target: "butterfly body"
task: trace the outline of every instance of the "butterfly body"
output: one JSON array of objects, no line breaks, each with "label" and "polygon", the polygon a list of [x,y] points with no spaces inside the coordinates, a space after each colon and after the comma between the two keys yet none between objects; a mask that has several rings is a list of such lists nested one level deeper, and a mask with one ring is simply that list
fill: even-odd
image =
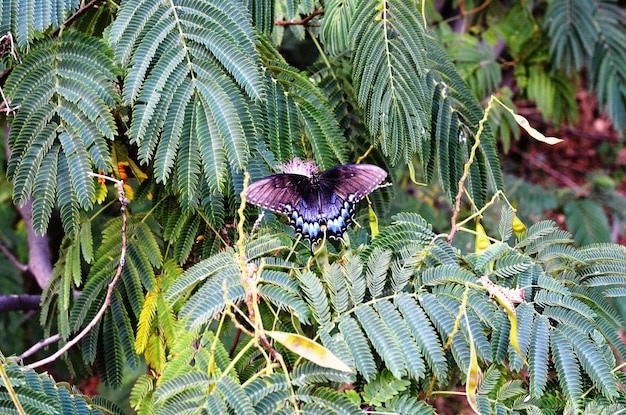
[{"label": "butterfly body", "polygon": [[313,245],[325,237],[333,239],[342,238],[347,227],[352,223],[355,210],[355,204],[378,187],[388,174],[381,168],[371,165],[345,165],[337,166],[320,173],[314,165],[302,162],[296,159],[293,166],[288,164],[283,169],[284,173],[275,175],[256,181],[249,186],[246,197],[250,202],[276,212],[287,215],[290,224],[298,234],[310,240]]}]

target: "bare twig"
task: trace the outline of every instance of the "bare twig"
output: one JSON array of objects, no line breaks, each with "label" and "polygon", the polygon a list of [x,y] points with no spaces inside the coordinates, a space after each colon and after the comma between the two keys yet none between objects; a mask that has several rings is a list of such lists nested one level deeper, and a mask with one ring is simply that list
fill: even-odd
[{"label": "bare twig", "polygon": [[[16,52],[14,40],[11,32],[7,32],[7,34],[1,37],[0,36],[0,41],[3,42],[0,52],[1,56],[5,53],[7,48],[6,45],[9,44],[9,53],[18,63],[22,63],[21,59],[18,53]],[[2,86],[14,67],[10,64],[0,75],[0,83]],[[0,106],[0,111],[10,113],[4,108],[10,108],[6,99],[2,93],[4,101]],[[16,108],[13,108],[13,112]],[[0,92],[2,92],[1,88]]]},{"label": "bare twig", "polygon": [[245,239],[244,227],[245,217],[244,212],[246,204],[246,194],[250,177],[247,171],[244,175],[244,182],[243,189],[241,193],[241,203],[238,212],[239,217],[238,228],[239,237],[237,242],[240,270],[242,274],[243,284],[246,291],[246,295],[244,301],[247,305],[249,321],[254,328],[254,334],[259,342],[270,354],[275,361],[283,362],[282,357],[272,346],[266,336],[262,324],[258,307],[259,294],[257,290],[258,279],[261,271],[254,263],[247,263],[247,259],[244,245]]},{"label": "bare twig", "polygon": [[0,103],[0,112],[3,112],[7,114],[15,115],[15,111],[21,106],[11,107],[10,104],[4,93],[2,88],[0,88],[0,95],[2,99],[2,103]]},{"label": "bare twig", "polygon": [[28,267],[28,271],[33,275],[39,286],[42,290],[47,286],[52,274],[52,266],[48,236],[44,234],[38,235],[34,229],[33,224],[33,214],[32,210],[33,198],[31,197],[22,205],[17,205],[16,208],[20,214],[24,221],[27,238],[29,256]]},{"label": "bare twig", "polygon": [[483,4],[479,6],[469,10],[465,10],[464,7],[464,0],[459,0],[459,11],[464,20],[465,19],[467,15],[478,13],[487,7],[491,1],[492,0],[486,0]]},{"label": "bare twig", "polygon": [[324,10],[320,9],[313,12],[311,14],[300,20],[279,20],[275,21],[275,26],[285,26],[300,25],[306,27],[314,26],[318,26],[318,25],[310,23],[311,20],[320,15],[324,14]]},{"label": "bare twig", "polygon": [[20,262],[17,258],[0,239],[0,250],[6,257],[16,268],[22,272],[29,270],[27,265]]},{"label": "bare twig", "polygon": [[568,177],[568,176],[553,168],[546,163],[542,162],[534,157],[526,157],[526,154],[521,152],[517,152],[522,154],[525,161],[534,166],[544,171],[554,178],[562,183],[569,188],[577,192],[580,191],[581,186]]},{"label": "bare twig", "polygon": [[458,228],[457,221],[460,210],[461,201],[464,191],[464,184],[470,172],[470,168],[475,158],[476,151],[480,144],[480,138],[489,114],[493,104],[493,99],[490,99],[482,119],[480,120],[478,129],[475,138],[475,142],[471,149],[468,161],[464,164],[464,171],[462,176],[458,183],[458,192],[455,198],[455,207],[451,221],[451,229],[447,239],[448,243],[451,243],[454,236]]},{"label": "bare twig", "polygon": [[1,54],[5,54],[6,48],[4,45],[9,45],[9,53],[17,62],[22,63],[21,59],[15,48],[15,44],[12,33],[9,30],[4,36],[0,37],[0,41],[5,43],[2,48]]},{"label": "bare twig", "polygon": [[83,14],[103,0],[93,0],[88,3],[82,6],[60,26],[55,29],[52,33],[52,36],[55,37],[59,35],[60,31],[68,26],[76,20]]},{"label": "bare twig", "polygon": [[32,346],[18,357],[18,361],[21,362],[25,359],[29,357],[41,349],[49,345],[57,342],[61,340],[61,336],[58,334],[49,337],[41,340]]},{"label": "bare twig", "polygon": [[104,314],[110,303],[114,288],[121,275],[125,260],[127,246],[126,235],[126,222],[127,224],[126,208],[128,201],[125,195],[123,185],[123,180],[117,180],[110,177],[94,173],[90,173],[91,176],[96,177],[115,182],[117,186],[119,197],[119,201],[121,205],[120,210],[122,218],[121,234],[122,244],[120,255],[120,260],[113,280],[109,283],[107,293],[104,302],[96,315],[86,327],[76,336],[55,353],[47,358],[41,360],[26,366],[29,368],[36,368],[51,362],[55,360],[77,343],[95,327]]}]

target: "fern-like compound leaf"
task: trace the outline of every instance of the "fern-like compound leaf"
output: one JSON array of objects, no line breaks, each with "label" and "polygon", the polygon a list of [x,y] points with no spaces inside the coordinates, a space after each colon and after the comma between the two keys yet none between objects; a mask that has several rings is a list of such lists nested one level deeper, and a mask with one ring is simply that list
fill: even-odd
[{"label": "fern-like compound leaf", "polygon": [[[95,194],[93,180],[89,175],[93,167],[103,172],[112,169],[107,139],[113,139],[117,131],[111,109],[119,101],[114,86],[116,71],[108,49],[100,40],[73,31],[62,37],[35,42],[21,65],[17,66],[5,83],[5,90],[13,106],[19,107],[18,114],[12,121],[9,143],[11,154],[7,173],[14,182],[14,197],[17,203],[24,204],[32,195],[35,187],[43,200],[34,217],[37,233],[44,233],[50,216],[53,194],[57,191],[57,205],[61,210],[61,216],[66,230],[72,235],[78,225],[78,208],[89,209],[92,205]],[[56,166],[50,163],[49,152],[60,150]],[[64,179],[55,182],[51,174]],[[41,169],[44,159],[48,160],[46,167]]]}]

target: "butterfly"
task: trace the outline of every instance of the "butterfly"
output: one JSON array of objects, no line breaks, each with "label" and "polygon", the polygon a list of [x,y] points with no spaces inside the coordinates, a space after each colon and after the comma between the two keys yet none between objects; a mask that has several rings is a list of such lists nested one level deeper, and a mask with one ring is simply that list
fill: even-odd
[{"label": "butterfly", "polygon": [[378,188],[387,176],[387,172],[381,168],[373,165],[363,164],[340,165],[320,172],[313,162],[303,162],[296,158],[283,166],[279,166],[283,172],[254,182],[247,189],[246,200],[261,207],[287,215],[290,223],[296,233],[310,240],[313,247],[323,238],[341,239],[348,226],[353,223],[356,203]]}]

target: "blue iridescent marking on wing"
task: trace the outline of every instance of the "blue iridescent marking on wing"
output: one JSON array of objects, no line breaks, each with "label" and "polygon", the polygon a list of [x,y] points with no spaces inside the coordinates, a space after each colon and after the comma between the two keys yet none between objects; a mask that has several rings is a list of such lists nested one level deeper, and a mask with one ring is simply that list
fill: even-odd
[{"label": "blue iridescent marking on wing", "polygon": [[[295,208],[287,203],[284,207],[289,218],[290,223],[294,228],[296,233],[310,240],[314,243],[326,237],[332,239],[340,239],[348,226],[353,222],[354,204],[348,200],[343,200],[334,193],[325,193],[321,192],[310,196],[304,197],[296,203]],[[317,200],[311,200],[314,196]]]},{"label": "blue iridescent marking on wing", "polygon": [[296,233],[308,239],[314,244],[324,238],[341,239],[347,227],[352,223],[356,203],[377,188],[388,175],[383,169],[372,165],[341,165],[309,177],[301,174],[287,173],[279,174],[256,181],[249,186],[246,197],[249,202],[274,211],[286,214]]}]

